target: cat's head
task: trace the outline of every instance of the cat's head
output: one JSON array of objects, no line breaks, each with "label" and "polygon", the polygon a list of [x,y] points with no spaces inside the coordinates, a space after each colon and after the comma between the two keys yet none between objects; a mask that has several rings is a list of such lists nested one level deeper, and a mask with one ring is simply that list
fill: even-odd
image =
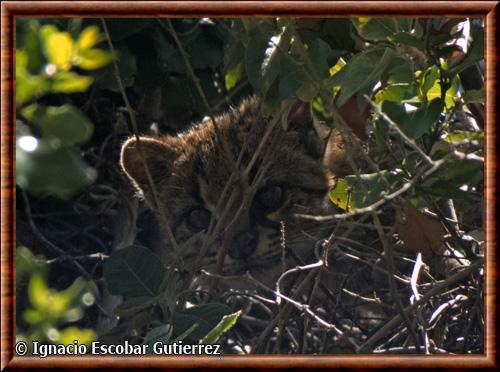
[{"label": "cat's head", "polygon": [[[177,136],[151,137],[130,138],[122,145],[121,166],[138,190],[154,209],[161,208],[177,242],[185,256],[194,257],[200,253],[201,247],[209,246],[203,254],[213,260],[222,247],[227,251],[228,260],[241,268],[255,267],[263,270],[272,262],[279,262],[283,245],[291,249],[312,247],[319,238],[307,229],[311,222],[297,217],[298,214],[316,215],[324,213],[328,182],[323,162],[325,142],[317,130],[305,105],[295,104],[288,115],[285,129],[281,119],[266,119],[261,115],[259,101],[254,97],[243,101],[240,106],[214,119],[215,123],[208,119]],[[169,240],[165,238],[165,250],[169,251]],[[193,243],[192,236],[198,237]],[[190,247],[182,247],[187,242]]]}]

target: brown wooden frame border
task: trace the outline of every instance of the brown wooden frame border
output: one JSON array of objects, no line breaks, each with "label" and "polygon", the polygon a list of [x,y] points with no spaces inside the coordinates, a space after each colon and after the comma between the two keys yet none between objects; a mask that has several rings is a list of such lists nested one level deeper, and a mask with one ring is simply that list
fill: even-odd
[{"label": "brown wooden frame border", "polygon": [[[497,33],[498,1],[337,1],[173,1],[169,2],[153,1],[124,2],[119,1],[6,1],[1,3],[1,242],[1,369],[45,368],[103,368],[116,367],[120,368],[165,367],[177,368],[196,367],[381,367],[399,367],[498,368],[496,347],[498,299],[496,286],[499,272],[497,262],[497,224],[495,218],[497,206],[497,117],[499,54]],[[13,356],[13,345],[15,338],[15,289],[14,242],[15,230],[15,184],[14,121],[15,117],[14,96],[14,31],[15,17],[42,17],[46,16],[67,17],[195,17],[204,16],[235,17],[250,16],[392,16],[435,16],[442,17],[465,16],[485,17],[486,23],[486,40],[485,49],[486,71],[486,155],[485,176],[486,270],[485,294],[486,314],[486,339],[484,355],[459,356],[413,356],[380,355],[318,356],[314,355],[280,356],[222,356],[218,357],[200,356],[195,357],[179,356],[174,357],[154,356],[122,357],[92,356],[39,358]]]}]

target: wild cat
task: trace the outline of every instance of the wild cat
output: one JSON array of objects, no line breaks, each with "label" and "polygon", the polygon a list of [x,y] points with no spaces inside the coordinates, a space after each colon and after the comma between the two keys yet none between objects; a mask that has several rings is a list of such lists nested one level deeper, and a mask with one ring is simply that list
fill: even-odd
[{"label": "wild cat", "polygon": [[[121,166],[139,193],[156,212],[164,215],[175,242],[165,233],[157,247],[167,264],[175,262],[183,269],[192,272],[203,268],[217,274],[241,274],[247,271],[266,284],[271,285],[283,270],[313,261],[316,248],[332,225],[303,219],[299,215],[321,215],[331,212],[333,207],[326,195],[336,176],[331,170],[332,153],[337,160],[336,167],[341,169],[344,162],[343,139],[336,133],[326,132],[318,127],[304,104],[297,103],[291,109],[285,125],[264,117],[261,113],[259,99],[254,96],[243,100],[240,105],[217,117],[203,121],[178,136],[141,136],[139,146],[135,136],[131,137],[122,145]],[[149,171],[156,195],[153,194],[145,163]]]}]

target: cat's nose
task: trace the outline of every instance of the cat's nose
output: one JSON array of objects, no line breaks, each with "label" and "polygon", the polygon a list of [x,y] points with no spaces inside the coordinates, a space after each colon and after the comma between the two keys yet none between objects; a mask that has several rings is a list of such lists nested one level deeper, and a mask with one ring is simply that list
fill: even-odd
[{"label": "cat's nose", "polygon": [[231,258],[240,260],[248,258],[255,250],[257,246],[259,237],[258,233],[255,229],[251,229],[237,234],[233,239],[228,250],[228,254]]}]

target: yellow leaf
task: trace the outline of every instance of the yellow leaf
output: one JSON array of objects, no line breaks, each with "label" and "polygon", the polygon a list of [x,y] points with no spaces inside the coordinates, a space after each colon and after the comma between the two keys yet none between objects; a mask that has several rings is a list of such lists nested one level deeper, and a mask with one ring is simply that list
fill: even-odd
[{"label": "yellow leaf", "polygon": [[30,300],[31,304],[36,308],[43,309],[46,307],[48,301],[50,301],[50,291],[44,279],[40,274],[36,273],[31,277],[28,288],[28,293]]},{"label": "yellow leaf", "polygon": [[329,191],[328,195],[332,203],[343,210],[347,211],[351,211],[356,208],[352,199],[352,190],[350,185],[343,179],[338,179],[334,187]]},{"label": "yellow leaf", "polygon": [[80,33],[80,34],[77,41],[77,48],[80,49],[87,49],[91,48],[95,45],[98,40],[99,32],[99,28],[96,26],[90,26],[86,28]]},{"label": "yellow leaf", "polygon": [[89,70],[94,70],[100,68],[104,66],[110,62],[112,58],[111,54],[103,50],[93,48],[95,49],[87,49],[79,51],[78,55],[73,59],[73,63],[84,69]]},{"label": "yellow leaf", "polygon": [[47,43],[47,48],[48,58],[49,62],[57,66],[61,70],[66,71],[70,69],[74,46],[73,41],[69,33],[65,32],[59,32],[51,34],[48,38]]},{"label": "yellow leaf", "polygon": [[81,329],[77,327],[71,326],[61,331],[58,343],[65,345],[70,345],[76,340],[80,344],[90,345],[97,337],[96,333],[91,329]]},{"label": "yellow leaf", "polygon": [[23,69],[23,70],[27,68],[28,62],[28,56],[25,50],[16,50],[16,70]]},{"label": "yellow leaf", "polygon": [[[446,92],[445,97],[445,102],[446,108],[451,109],[455,104],[455,100],[457,96],[456,84],[452,84]],[[441,88],[440,81],[441,80],[437,79],[431,88],[427,92],[426,96],[428,102],[431,102],[433,99],[441,97]]]},{"label": "yellow leaf", "polygon": [[332,76],[339,72],[346,64],[346,62],[341,58],[339,58],[339,59],[335,65],[331,67],[329,71],[330,75],[331,76]]}]

